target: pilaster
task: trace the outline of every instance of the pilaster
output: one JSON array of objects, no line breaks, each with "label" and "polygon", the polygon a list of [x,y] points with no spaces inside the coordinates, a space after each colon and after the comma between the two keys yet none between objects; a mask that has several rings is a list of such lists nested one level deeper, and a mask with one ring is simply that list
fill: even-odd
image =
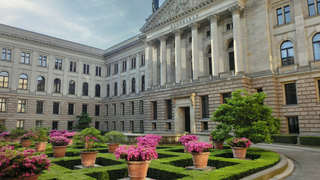
[{"label": "pilaster", "polygon": [[167,36],[163,35],[158,38],[160,41],[160,66],[161,64],[160,69],[160,82],[161,86],[165,85],[166,81],[167,83],[166,66],[167,62],[166,57],[166,44]]},{"label": "pilaster", "polygon": [[218,35],[218,21],[220,20],[220,16],[216,14],[215,14],[213,15],[212,15],[207,18],[210,22],[211,36],[211,43],[212,65],[211,70],[212,68],[212,75],[214,76],[218,76],[219,74],[219,52]]},{"label": "pilaster", "polygon": [[182,31],[180,30],[174,30],[173,32],[175,35],[175,61],[176,73],[175,71],[176,79],[176,83],[180,83],[181,79],[181,66],[182,68],[181,59],[181,37]]},{"label": "pilaster", "polygon": [[200,26],[200,24],[198,23],[193,23],[188,26],[191,28],[192,34],[192,60],[193,80],[198,80],[199,74],[199,51],[198,34],[198,29]]}]

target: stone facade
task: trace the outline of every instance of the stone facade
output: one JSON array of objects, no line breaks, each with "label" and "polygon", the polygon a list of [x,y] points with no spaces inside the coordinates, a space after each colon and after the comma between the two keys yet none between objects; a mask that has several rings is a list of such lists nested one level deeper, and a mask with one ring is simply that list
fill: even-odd
[{"label": "stone facade", "polygon": [[[316,0],[314,6],[306,1],[294,0],[198,0],[168,0],[148,18],[146,23],[140,30],[140,34],[106,50],[98,49],[2,25],[0,27],[0,48],[12,50],[11,61],[4,60],[0,61],[0,71],[9,73],[8,87],[0,88],[0,99],[6,99],[6,109],[0,117],[9,128],[15,127],[18,120],[23,120],[26,128],[35,126],[37,121],[42,121],[42,125],[52,127],[53,121],[59,121],[57,129],[66,129],[69,121],[76,123],[75,116],[81,113],[83,104],[88,105],[88,113],[94,118],[92,126],[96,126],[101,130],[115,130],[127,132],[137,132],[171,134],[183,134],[187,132],[200,135],[207,135],[216,125],[209,119],[228,94],[237,89],[244,88],[251,92],[264,91],[267,95],[264,104],[273,108],[275,116],[281,118],[281,133],[286,134],[320,135],[320,98],[319,94],[320,72],[320,57],[320,20]],[[19,86],[19,77],[23,73],[29,77],[27,87],[24,91]],[[26,113],[17,113],[18,100],[27,100]],[[45,90],[41,92],[37,91],[37,79],[40,75],[45,78]],[[38,67],[39,56],[47,56],[48,67]],[[54,81],[58,77],[61,81],[61,93],[54,93]],[[37,101],[44,101],[44,114],[36,114]],[[30,53],[30,64],[21,63],[22,53]],[[76,83],[75,95],[69,94],[69,83],[72,79]],[[68,104],[75,104],[74,115],[68,115]],[[62,60],[62,69],[55,70],[55,59]],[[59,114],[53,114],[53,102],[59,103]],[[88,83],[88,96],[82,94],[83,83]],[[76,72],[70,72],[70,62],[77,62]],[[101,86],[100,97],[96,97],[96,84]],[[97,105],[100,110],[99,115],[95,116]],[[95,73],[101,66],[101,75]],[[82,73],[88,70],[85,65],[89,65],[89,73]]]}]

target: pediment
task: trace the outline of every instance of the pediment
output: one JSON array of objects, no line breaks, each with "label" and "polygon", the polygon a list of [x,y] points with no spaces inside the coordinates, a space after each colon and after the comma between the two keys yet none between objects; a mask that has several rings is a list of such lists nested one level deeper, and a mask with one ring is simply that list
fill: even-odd
[{"label": "pediment", "polygon": [[213,2],[215,0],[166,0],[162,6],[153,14],[152,14],[144,25],[140,30],[142,32],[146,32],[160,26],[177,18],[187,14],[205,6]]}]

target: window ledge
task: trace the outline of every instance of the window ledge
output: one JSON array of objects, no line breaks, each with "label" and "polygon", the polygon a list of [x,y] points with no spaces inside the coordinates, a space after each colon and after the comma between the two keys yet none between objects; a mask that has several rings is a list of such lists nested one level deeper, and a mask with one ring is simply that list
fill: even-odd
[{"label": "window ledge", "polygon": [[292,72],[294,72],[298,71],[298,66],[300,65],[296,64],[291,64],[293,65],[282,66],[278,68],[279,75],[280,74]]},{"label": "window ledge", "polygon": [[204,122],[211,121],[211,119],[209,118],[203,118],[199,120],[201,121],[199,122]]},{"label": "window ledge", "polygon": [[319,69],[320,67],[320,60],[315,60],[310,62],[311,69]]},{"label": "window ledge", "polygon": [[284,105],[281,107],[285,108],[288,108],[299,107],[299,104],[293,104],[291,105]]}]

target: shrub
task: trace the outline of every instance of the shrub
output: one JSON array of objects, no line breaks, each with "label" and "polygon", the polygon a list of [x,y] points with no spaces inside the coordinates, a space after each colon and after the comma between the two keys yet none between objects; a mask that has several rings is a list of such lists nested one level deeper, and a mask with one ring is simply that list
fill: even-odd
[{"label": "shrub", "polygon": [[121,144],[126,142],[126,137],[123,133],[116,131],[113,131],[106,133],[104,136],[105,141],[111,143],[117,143]]},{"label": "shrub", "polygon": [[297,144],[297,140],[298,136],[294,135],[272,135],[273,142],[278,143],[296,144]]},{"label": "shrub", "polygon": [[83,130],[78,134],[75,137],[76,144],[77,143],[85,144],[84,145],[86,151],[91,151],[91,150],[94,146],[94,142],[100,140],[102,140],[102,136],[100,134],[101,132],[93,127],[91,127]]},{"label": "shrub", "polygon": [[316,146],[320,146],[320,136],[301,136],[299,137],[300,141],[300,144],[303,145],[309,145]]},{"label": "shrub", "polygon": [[33,138],[35,141],[42,142],[44,142],[48,140],[49,136],[48,137],[49,133],[48,128],[43,127],[41,126],[37,126],[39,127],[34,127],[30,129],[35,135]]},{"label": "shrub", "polygon": [[82,130],[88,128],[90,128],[90,125],[88,124],[92,123],[92,119],[94,118],[90,117],[89,116],[87,113],[83,112],[81,113],[83,114],[76,116],[78,119],[78,125],[77,125],[72,128],[77,129],[78,129]]}]

